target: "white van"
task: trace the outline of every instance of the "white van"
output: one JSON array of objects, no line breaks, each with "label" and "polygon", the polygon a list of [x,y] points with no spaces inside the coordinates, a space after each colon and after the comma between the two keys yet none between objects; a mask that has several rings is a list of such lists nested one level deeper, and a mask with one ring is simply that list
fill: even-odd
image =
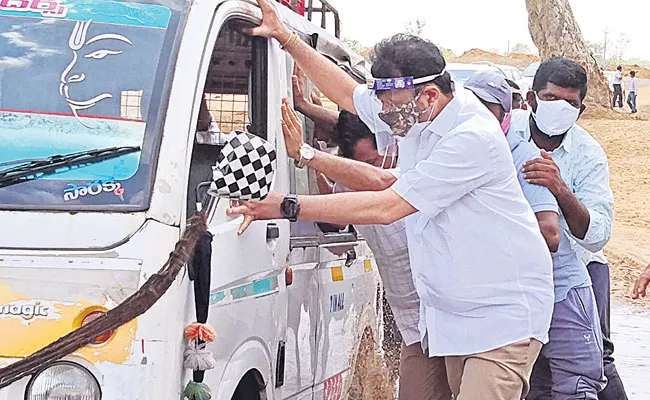
[{"label": "white van", "polygon": [[[198,204],[197,187],[209,179],[220,149],[219,142],[201,141],[196,128],[203,102],[213,117],[211,134],[244,129],[275,144],[279,157],[272,189],[280,192],[317,193],[314,171],[297,169],[286,155],[280,123],[280,99],[291,96],[292,59],[273,41],[248,35],[249,29],[260,23],[261,12],[254,2],[243,0],[74,0],[56,1],[0,1],[0,243],[0,367],[14,363],[115,306],[139,289],[165,262]],[[235,235],[242,218],[225,217],[226,202],[211,202],[209,231],[213,234],[209,320],[218,336],[209,346],[216,359],[216,368],[204,374],[213,399],[341,399],[350,385],[355,357],[363,333],[376,334],[381,303],[379,279],[369,246],[352,231],[345,233],[307,222],[291,223],[284,220],[254,222],[242,236]],[[36,373],[8,385],[0,383],[0,400],[26,399],[141,400],[180,399],[192,372],[183,368],[183,328],[195,319],[192,289],[187,273],[181,273],[166,294],[145,314]],[[287,8],[281,7],[284,20],[315,48],[362,81],[367,76],[362,58],[351,52],[338,39]],[[311,140],[314,125],[305,120],[306,140]]]}]

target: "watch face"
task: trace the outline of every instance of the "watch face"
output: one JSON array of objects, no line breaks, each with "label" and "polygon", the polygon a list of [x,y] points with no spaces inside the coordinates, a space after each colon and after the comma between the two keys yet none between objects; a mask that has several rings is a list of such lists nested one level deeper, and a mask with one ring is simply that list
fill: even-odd
[{"label": "watch face", "polygon": [[307,160],[310,160],[314,158],[315,154],[315,150],[310,146],[305,144],[300,149],[300,153],[301,157]]},{"label": "watch face", "polygon": [[298,211],[298,206],[297,201],[291,199],[287,199],[285,198],[281,205],[281,214],[282,212],[284,218],[291,219],[295,219],[297,215]]},{"label": "watch face", "polygon": [[298,207],[297,203],[293,202],[290,202],[288,205],[288,211],[289,215],[291,218],[295,218],[297,215]]}]

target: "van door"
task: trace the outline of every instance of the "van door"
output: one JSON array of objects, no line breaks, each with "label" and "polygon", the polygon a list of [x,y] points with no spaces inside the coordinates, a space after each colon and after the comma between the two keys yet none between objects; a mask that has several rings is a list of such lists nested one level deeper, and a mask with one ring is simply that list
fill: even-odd
[{"label": "van door", "polygon": [[[314,382],[317,366],[320,359],[317,352],[316,337],[320,311],[319,302],[319,276],[318,272],[319,252],[318,231],[314,222],[298,221],[290,225],[290,246],[291,250],[289,265],[292,273],[293,283],[287,286],[287,320],[285,370],[285,376],[280,398],[287,398],[305,400],[312,399]],[[289,163],[291,193],[302,194],[310,194],[308,169],[298,169],[293,162]],[[293,61],[290,56],[285,55],[284,60],[286,79],[286,89],[284,98],[292,98],[292,90],[291,77],[293,73]]]},{"label": "van door", "polygon": [[[354,229],[319,223],[300,221],[292,225],[292,254],[318,254],[317,269],[312,269],[315,264],[309,263],[313,278],[318,284],[318,292],[310,293],[310,302],[314,302],[317,312],[312,307],[310,323],[313,328],[314,318],[317,318],[314,347],[310,356],[316,360],[314,371],[314,399],[326,398],[331,399],[340,398],[350,376],[350,368],[356,346],[362,307],[366,302],[354,297],[358,279],[363,273],[363,259],[368,252],[358,240]],[[328,191],[327,184],[323,184],[323,177],[318,177],[314,170],[309,168],[299,169],[294,167],[296,194],[320,194]],[[304,140],[307,143],[314,143],[315,127],[313,122],[302,115]],[[312,85],[307,81],[305,87],[307,91]]]},{"label": "van door", "polygon": [[[256,221],[239,237],[236,233],[242,217],[230,218],[224,213],[230,201],[212,199],[209,210],[208,229],[213,234],[211,264],[212,269],[209,320],[218,332],[218,340],[208,345],[217,362],[217,367],[205,374],[205,381],[212,389],[214,398],[230,398],[236,390],[249,390],[271,394],[278,383],[277,367],[281,366],[286,326],[286,301],[283,290],[285,283],[284,271],[289,251],[289,222],[284,220]],[[207,69],[198,90],[203,92],[193,114],[198,115],[191,162],[187,196],[187,213],[192,214],[203,196],[196,189],[201,182],[212,180],[212,170],[225,139],[224,134],[236,130],[249,132],[264,138],[277,146],[279,122],[278,113],[270,114],[269,104],[279,104],[279,94],[271,93],[280,75],[278,69],[269,62],[269,41],[263,38],[250,36],[247,31],[255,25],[247,20],[232,17],[223,22],[215,42],[206,49]],[[272,189],[287,193],[289,181],[285,164],[279,161]],[[251,382],[256,382],[257,388],[251,390]]]}]

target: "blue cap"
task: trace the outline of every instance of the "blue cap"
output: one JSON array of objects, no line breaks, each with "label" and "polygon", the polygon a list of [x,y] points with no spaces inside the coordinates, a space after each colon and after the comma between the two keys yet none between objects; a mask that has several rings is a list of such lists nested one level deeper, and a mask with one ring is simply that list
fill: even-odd
[{"label": "blue cap", "polygon": [[512,109],[512,90],[505,77],[501,73],[494,71],[481,71],[476,73],[465,82],[463,86],[467,89],[471,90],[476,96],[486,102],[494,104],[500,104],[507,113]]}]

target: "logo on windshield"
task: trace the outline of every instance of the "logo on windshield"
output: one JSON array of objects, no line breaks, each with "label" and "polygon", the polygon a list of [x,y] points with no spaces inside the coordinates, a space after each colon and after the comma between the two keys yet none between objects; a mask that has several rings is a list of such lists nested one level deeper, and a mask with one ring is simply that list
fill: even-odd
[{"label": "logo on windshield", "polygon": [[122,184],[113,180],[106,181],[96,180],[92,182],[89,182],[85,185],[79,185],[72,183],[68,183],[66,188],[64,191],[64,201],[76,200],[77,198],[89,195],[92,196],[98,195],[105,192],[112,193],[116,196],[120,197],[123,201],[123,196],[125,189],[120,185]]},{"label": "logo on windshield", "polygon": [[65,17],[69,7],[60,4],[60,1],[30,0],[0,0],[0,10],[7,11],[17,11],[39,13],[44,17]]},{"label": "logo on windshield", "polygon": [[[72,60],[64,70],[61,75],[60,82],[59,93],[66,101],[76,119],[83,125],[89,128],[93,128],[82,121],[79,117],[78,111],[90,109],[102,101],[114,97],[109,93],[99,93],[89,99],[81,99],[75,98],[70,92],[72,87],[74,91],[75,84],[86,81],[86,75],[85,70],[90,66],[85,63],[80,62],[84,59],[91,61],[100,60],[122,54],[124,52],[114,47],[115,41],[133,45],[132,41],[126,37],[115,33],[105,33],[89,38],[87,36],[88,30],[93,20],[75,22],[75,26],[69,38],[68,44],[73,56]],[[94,43],[99,43],[102,45],[93,50],[88,46]]]}]

